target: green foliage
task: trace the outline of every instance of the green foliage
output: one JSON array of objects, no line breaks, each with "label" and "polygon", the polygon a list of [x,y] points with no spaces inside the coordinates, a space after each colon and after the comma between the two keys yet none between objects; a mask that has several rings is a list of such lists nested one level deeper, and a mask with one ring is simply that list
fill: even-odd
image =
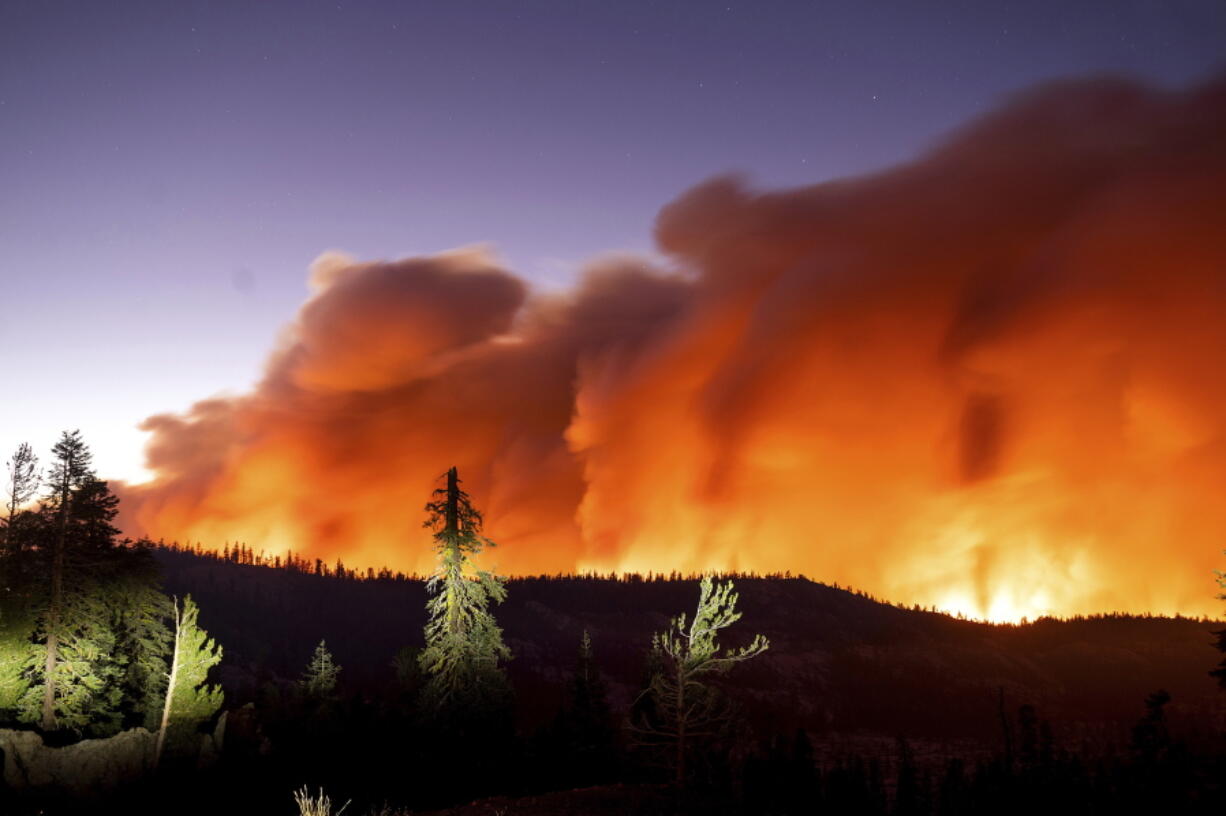
[{"label": "green foliage", "polygon": [[29,690],[30,684],[27,674],[28,658],[37,623],[35,618],[24,605],[9,597],[0,599],[0,723],[15,720],[19,703]]},{"label": "green foliage", "polygon": [[430,597],[427,603],[428,621],[425,630],[425,647],[419,657],[419,665],[428,678],[423,694],[424,707],[435,710],[495,704],[506,696],[508,690],[500,662],[510,658],[510,650],[503,644],[501,630],[488,608],[491,602],[500,603],[507,597],[503,579],[491,572],[476,568],[470,559],[494,543],[481,535],[482,517],[472,506],[468,495],[460,489],[456,468],[449,470],[447,488],[434,491],[435,499],[425,506],[430,516],[424,525],[433,529],[439,564],[426,585]]},{"label": "green foliage", "polygon": [[57,645],[52,671],[52,714],[57,728],[65,728],[90,736],[108,736],[119,731],[121,720],[120,704],[122,668],[114,658],[115,634],[110,625],[110,611],[104,595],[96,585],[64,593],[59,613],[54,621],[44,614],[37,635],[37,642],[29,647],[26,660],[27,676],[33,679],[18,704],[20,720],[31,723],[43,722],[47,678],[45,661],[48,637],[55,632]]},{"label": "green foliage", "polygon": [[89,481],[95,478],[92,469],[92,454],[81,437],[79,430],[63,432],[60,439],[52,448],[52,461],[45,480],[48,490],[43,500],[44,509],[56,515],[71,503],[75,492],[79,490]]},{"label": "green foliage", "polygon": [[198,625],[198,607],[188,595],[180,611],[176,602],[173,608],[175,632],[167,694],[164,707],[158,750],[159,758],[164,745],[191,750],[192,740],[199,725],[213,718],[225,702],[221,688],[207,684],[209,670],[220,662],[223,650]]},{"label": "green foliage", "polygon": [[756,635],[750,645],[739,649],[726,650],[721,654],[717,639],[719,631],[738,621],[743,615],[735,609],[739,597],[733,590],[733,583],[715,584],[708,575],[701,580],[700,597],[693,621],[687,625],[687,617],[684,613],[672,621],[670,628],[654,636],[655,645],[666,657],[666,662],[683,671],[687,677],[694,678],[707,674],[725,671],[733,665],[759,655],[769,647],[769,642],[761,635]]},{"label": "green foliage", "polygon": [[130,568],[129,550],[116,545],[113,520],[118,511],[118,500],[90,469],[91,455],[78,432],[65,432],[54,447],[46,493],[39,511],[31,572],[45,577],[46,589],[26,595],[27,611],[34,610],[39,622],[25,662],[29,684],[18,701],[19,719],[40,724],[46,731],[64,728],[98,737],[112,734],[122,726],[125,664],[131,658],[144,661],[138,650],[122,642],[124,606],[116,597],[151,590],[156,577],[150,569],[143,574],[146,586],[141,590],[141,576]]},{"label": "green foliage", "polygon": [[[147,542],[117,542],[113,521],[118,511],[118,499],[90,469],[91,455],[78,432],[65,432],[54,447],[45,493],[37,510],[17,510],[36,493],[38,481],[34,457],[24,445],[9,463],[9,490],[0,565],[8,582],[0,596],[0,719],[39,724],[46,730],[71,730],[82,736],[107,736],[132,725],[157,728],[164,714],[170,713],[172,729],[212,716],[220,705],[220,691],[197,687],[220,655],[195,626],[196,608],[187,609],[177,652],[165,620],[178,612],[158,589],[158,571]],[[176,675],[184,691],[171,710],[166,709],[168,660],[177,654],[183,664]]]},{"label": "green foliage", "polygon": [[23,551],[30,540],[30,527],[35,514],[21,510],[37,493],[39,486],[38,460],[29,444],[22,443],[5,464],[6,485],[4,515],[0,519],[0,722],[14,720],[19,703],[30,689],[25,666],[37,623],[29,603],[29,596],[32,588],[25,575]]},{"label": "green foliage", "polygon": [[755,635],[750,645],[736,649],[721,650],[717,640],[718,633],[740,619],[741,613],[735,610],[738,599],[731,581],[719,586],[708,576],[701,580],[699,602],[692,622],[684,613],[671,621],[669,628],[653,637],[653,655],[662,668],[653,675],[644,695],[651,697],[650,715],[641,717],[632,726],[640,745],[672,748],[670,760],[679,784],[685,782],[687,753],[692,740],[715,737],[731,715],[726,700],[708,680],[766,651],[770,643],[761,635]]},{"label": "green foliage", "polygon": [[58,728],[67,728],[88,736],[107,736],[120,728],[139,725],[156,728],[165,686],[166,662],[170,636],[164,621],[169,612],[169,600],[158,591],[156,567],[147,550],[118,547],[98,551],[86,561],[90,569],[70,564],[58,614],[54,619],[48,613],[49,600],[42,592],[10,605],[0,637],[0,650],[9,655],[21,654],[21,661],[0,661],[0,717],[6,708],[20,708],[20,720],[32,723],[42,722],[48,637],[54,622],[56,641],[52,715]]},{"label": "green foliage", "polygon": [[331,698],[335,693],[338,675],[342,667],[335,663],[332,655],[326,646],[326,642],[322,639],[314,651],[313,656],[304,673],[303,677],[299,682],[299,686],[307,697],[317,700],[326,700]]},{"label": "green foliage", "polygon": [[121,668],[120,685],[123,698],[121,706],[125,727],[143,726],[151,730],[157,729],[167,683],[168,661],[172,648],[172,634],[165,621],[173,615],[172,603],[157,587],[153,564],[146,551],[139,550],[129,553],[125,570],[113,578],[106,593],[115,637],[115,657]]}]

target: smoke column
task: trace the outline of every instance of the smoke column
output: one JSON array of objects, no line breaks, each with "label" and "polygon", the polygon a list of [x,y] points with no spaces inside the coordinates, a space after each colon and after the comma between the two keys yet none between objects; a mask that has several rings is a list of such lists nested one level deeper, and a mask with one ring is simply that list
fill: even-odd
[{"label": "smoke column", "polygon": [[1226,510],[1226,83],[1167,93],[1116,79],[1046,85],[1012,100],[912,163],[866,177],[765,194],[729,178],[707,181],[662,209],[656,226],[667,269],[616,255],[593,264],[572,292],[539,295],[480,248],[390,262],[365,263],[328,253],[310,271],[313,292],[269,358],[265,377],[249,394],[201,401],[185,412],[146,419],[150,483],[122,486],[127,532],[216,545],[240,539],[255,548],[424,572],[433,558],[421,508],[439,476],[456,464],[499,546],[488,558],[504,572],[729,569],[796,572],[860,587],[883,597],[997,619],[1116,610],[1220,615],[1212,569],[1222,564]]}]

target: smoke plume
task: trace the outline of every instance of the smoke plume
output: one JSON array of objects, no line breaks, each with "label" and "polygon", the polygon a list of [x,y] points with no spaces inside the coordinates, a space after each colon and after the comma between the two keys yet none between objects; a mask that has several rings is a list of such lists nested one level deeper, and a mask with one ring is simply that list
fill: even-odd
[{"label": "smoke plume", "polygon": [[127,531],[215,545],[239,539],[256,548],[425,572],[433,559],[421,509],[440,474],[456,464],[499,546],[488,558],[505,572],[733,569],[794,572],[857,586],[888,598],[996,618],[1118,610],[1217,615],[1212,568],[1221,564],[1226,507],[1226,83],[1167,93],[1116,79],[1045,85],[976,121],[918,160],[875,175],[762,194],[729,177],[704,183],[662,209],[655,229],[668,269],[615,255],[592,265],[572,292],[539,295],[480,248],[392,262],[360,263],[329,253],[314,264],[311,294],[252,392],[145,420],[152,482],[124,487]]}]

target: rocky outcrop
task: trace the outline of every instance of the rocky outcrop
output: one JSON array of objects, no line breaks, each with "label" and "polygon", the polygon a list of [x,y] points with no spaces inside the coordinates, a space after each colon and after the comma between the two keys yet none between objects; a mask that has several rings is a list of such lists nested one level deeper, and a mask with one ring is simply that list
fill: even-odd
[{"label": "rocky outcrop", "polygon": [[143,728],[136,728],[102,739],[89,739],[62,747],[47,747],[38,733],[30,731],[0,730],[0,752],[3,756],[3,778],[6,785],[13,790],[52,788],[80,795],[108,790],[122,783],[136,779],[149,772],[153,766],[156,734]]}]

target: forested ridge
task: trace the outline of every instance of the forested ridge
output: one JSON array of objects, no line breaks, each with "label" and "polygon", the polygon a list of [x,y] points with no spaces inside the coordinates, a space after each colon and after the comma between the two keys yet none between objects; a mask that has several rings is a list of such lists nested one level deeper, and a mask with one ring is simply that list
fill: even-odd
[{"label": "forested ridge", "polygon": [[[994,736],[999,688],[1005,688],[1011,704],[1032,703],[1071,728],[1107,723],[1130,727],[1143,696],[1160,686],[1172,691],[1174,710],[1188,708],[1217,718],[1226,715],[1226,704],[1209,673],[1216,659],[1210,644],[1223,623],[1182,618],[1107,615],[1013,625],[983,623],[884,603],[853,591],[797,577],[736,577],[746,619],[773,642],[772,650],[737,672],[736,681],[764,718],[801,719],[806,728],[879,732],[891,737],[901,730],[938,736]],[[155,550],[168,590],[200,599],[205,626],[227,645],[221,676],[236,697],[249,695],[258,683],[295,676],[319,639],[326,638],[354,687],[375,689],[391,680],[390,660],[400,648],[421,644],[425,597],[424,581],[394,577],[371,581],[256,566],[165,548]],[[515,657],[507,666],[523,703],[539,694],[542,699],[533,717],[545,716],[555,695],[550,687],[568,672],[581,633],[588,629],[616,699],[624,702],[637,693],[648,641],[675,610],[686,608],[696,593],[697,578],[540,576],[508,579],[508,598],[497,613]],[[913,705],[917,693],[929,704]]]}]

